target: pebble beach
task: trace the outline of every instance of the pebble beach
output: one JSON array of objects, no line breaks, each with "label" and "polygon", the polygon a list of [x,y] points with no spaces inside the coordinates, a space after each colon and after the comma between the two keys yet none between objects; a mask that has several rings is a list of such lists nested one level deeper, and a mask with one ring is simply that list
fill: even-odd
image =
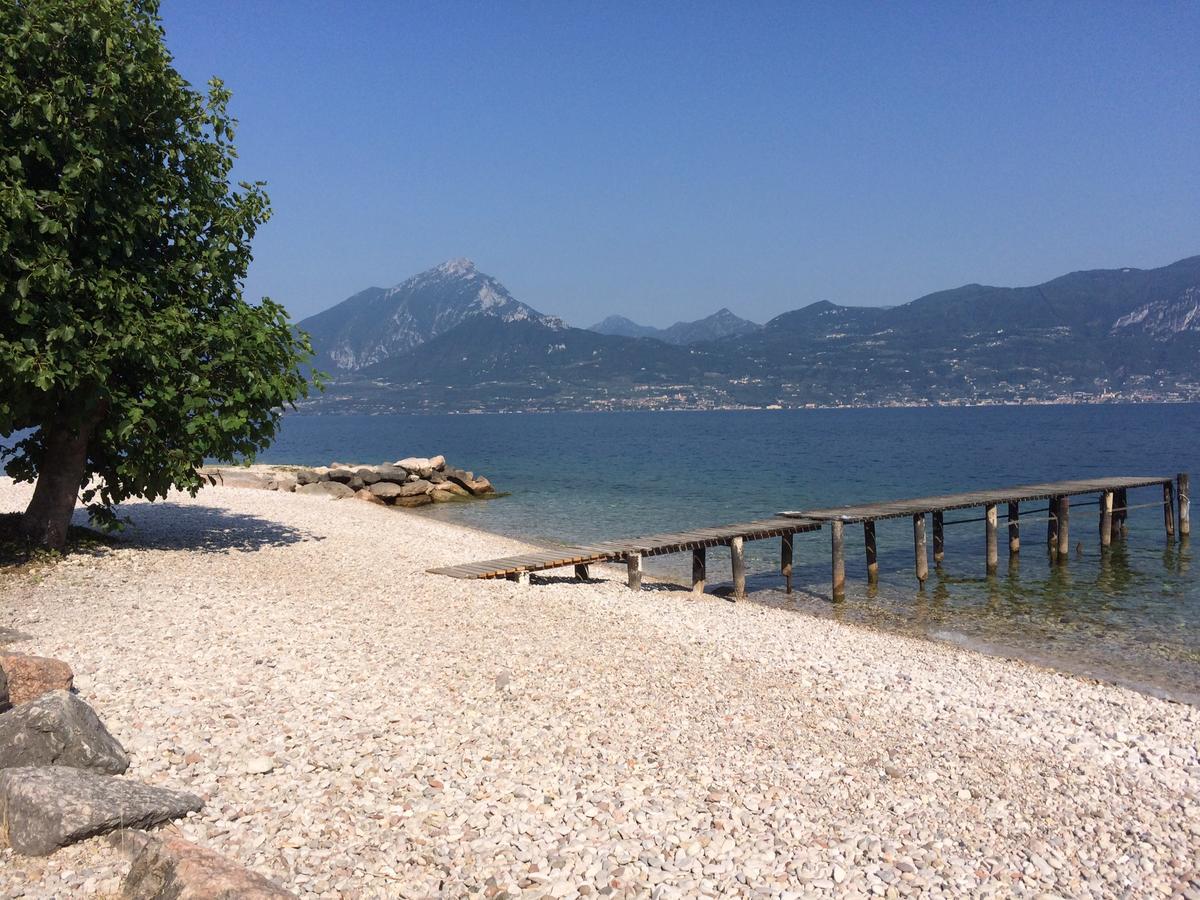
[{"label": "pebble beach", "polygon": [[[619,572],[594,569],[592,582],[536,576],[531,584],[463,581],[426,574],[427,568],[522,552],[517,541],[350,499],[212,486],[198,495],[122,507],[134,523],[113,545],[28,572],[0,575],[0,627],[24,634],[7,649],[65,659],[74,668],[76,688],[131,755],[129,777],[201,795],[206,807],[171,828],[306,897],[883,896],[1200,896],[1200,709],[1014,661],[800,614],[776,597],[735,602],[658,582],[632,594]],[[129,859],[101,837],[36,860],[0,851],[0,896],[116,896]],[[0,478],[0,513],[23,510],[32,488]]]}]

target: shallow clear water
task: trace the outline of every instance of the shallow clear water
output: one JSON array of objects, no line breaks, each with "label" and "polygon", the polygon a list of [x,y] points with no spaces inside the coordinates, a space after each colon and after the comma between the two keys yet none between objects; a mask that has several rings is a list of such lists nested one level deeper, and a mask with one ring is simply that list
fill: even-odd
[{"label": "shallow clear water", "polygon": [[[1190,470],[1200,479],[1200,404],[1165,405],[440,416],[291,416],[263,462],[374,462],[444,452],[453,464],[480,471],[510,495],[494,501],[433,507],[419,513],[533,540],[569,543],[754,519],[784,510],[1101,475],[1167,475]],[[1096,506],[1072,506],[1072,554],[1066,565],[1052,565],[1044,548],[1044,503],[1024,508],[1020,561],[1009,567],[1002,524],[1000,573],[989,579],[984,573],[983,523],[946,525],[946,560],[920,592],[912,575],[911,523],[906,519],[878,522],[881,585],[868,592],[858,526],[847,527],[847,598],[835,604],[829,598],[829,540],[826,532],[796,537],[798,610],[961,643],[996,653],[1018,656],[1192,702],[1200,702],[1200,598],[1189,546],[1166,542],[1160,505],[1130,512],[1128,538],[1106,554],[1100,553]],[[748,544],[752,590],[777,590],[777,541]],[[684,579],[690,560],[677,556],[652,559],[649,572]],[[708,568],[712,582],[728,576],[727,552],[712,549]],[[1159,488],[1131,491],[1130,504],[1162,501]],[[947,522],[978,517],[969,510],[947,514]]]}]

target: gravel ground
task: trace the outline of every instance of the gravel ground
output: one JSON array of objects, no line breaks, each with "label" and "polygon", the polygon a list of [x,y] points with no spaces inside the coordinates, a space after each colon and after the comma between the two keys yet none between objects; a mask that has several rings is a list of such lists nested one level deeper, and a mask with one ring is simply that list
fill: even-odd
[{"label": "gravel ground", "polygon": [[[658,585],[634,595],[617,581],[466,582],[426,575],[426,567],[514,552],[518,543],[366,503],[216,487],[193,498],[127,507],[136,524],[120,549],[70,558],[46,572],[0,580],[0,624],[32,635],[14,648],[59,657],[75,666],[77,687],[134,757],[130,776],[204,795],[206,810],[178,826],[185,835],[269,875],[303,896],[637,896],[758,895],[1200,896],[1200,710],[1014,662],[807,616],[753,599],[736,604]],[[117,852],[94,840],[43,861],[1,856],[0,895],[56,896],[111,892],[127,865]],[[21,509],[29,489],[0,479],[0,511]]]}]

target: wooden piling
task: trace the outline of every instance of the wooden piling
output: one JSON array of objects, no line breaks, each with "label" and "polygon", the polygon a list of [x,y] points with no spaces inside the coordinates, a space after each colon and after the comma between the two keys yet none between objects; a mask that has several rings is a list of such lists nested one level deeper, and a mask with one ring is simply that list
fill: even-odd
[{"label": "wooden piling", "polygon": [[942,509],[932,511],[933,539],[933,557],[935,565],[940,565],[944,558],[944,514]]},{"label": "wooden piling", "polygon": [[1011,500],[1008,504],[1008,528],[1009,550],[1010,556],[1018,555],[1020,551],[1020,545],[1019,502]]},{"label": "wooden piling", "polygon": [[1127,535],[1128,505],[1128,497],[1126,488],[1118,488],[1116,495],[1117,512],[1114,517],[1114,524],[1115,530],[1114,537],[1122,539]]},{"label": "wooden piling", "polygon": [[1164,522],[1166,535],[1168,539],[1173,541],[1175,534],[1174,507],[1174,494],[1173,483],[1169,481],[1163,484],[1163,500]]},{"label": "wooden piling", "polygon": [[916,575],[919,583],[923,586],[928,577],[928,564],[926,542],[925,515],[921,513],[913,516],[914,544]]},{"label": "wooden piling", "polygon": [[1062,495],[1058,499],[1057,551],[1061,561],[1065,562],[1069,555],[1070,550],[1069,533],[1069,510],[1070,500],[1068,495]]},{"label": "wooden piling", "polygon": [[995,504],[988,504],[985,508],[986,567],[988,575],[995,574],[998,566],[998,519],[997,508]]},{"label": "wooden piling", "polygon": [[1100,519],[1099,523],[1101,542],[1102,547],[1111,546],[1113,526],[1114,491],[1106,491],[1101,494],[1100,501]]},{"label": "wooden piling", "polygon": [[706,581],[706,547],[699,547],[692,550],[692,587],[693,593],[700,594],[704,593]]},{"label": "wooden piling", "polygon": [[781,572],[785,581],[785,592],[790,595],[793,591],[793,569],[794,535],[790,534],[786,534],[781,537]]},{"label": "wooden piling", "polygon": [[1188,473],[1178,473],[1177,478],[1177,486],[1178,518],[1179,534],[1181,538],[1190,536],[1190,481]]},{"label": "wooden piling", "polygon": [[874,520],[865,520],[863,524],[865,553],[867,568],[868,584],[877,584],[879,567],[877,557],[876,529]]},{"label": "wooden piling", "polygon": [[581,580],[588,580],[589,576],[589,568],[587,564],[578,564],[574,566],[575,576]]},{"label": "wooden piling", "polygon": [[1060,498],[1054,495],[1048,502],[1047,537],[1048,548],[1052,554],[1057,552],[1058,544],[1059,504]]},{"label": "wooden piling", "polygon": [[633,590],[641,590],[643,568],[642,567],[642,555],[639,553],[629,553],[626,557],[629,588]]},{"label": "wooden piling", "polygon": [[744,539],[739,536],[732,538],[729,543],[731,560],[732,574],[734,586],[734,596],[739,599],[744,598],[746,594],[746,576],[744,550]]},{"label": "wooden piling", "polygon": [[844,525],[841,521],[833,520],[830,524],[832,564],[832,584],[831,593],[834,598],[838,599],[844,596],[845,588],[844,535]]}]

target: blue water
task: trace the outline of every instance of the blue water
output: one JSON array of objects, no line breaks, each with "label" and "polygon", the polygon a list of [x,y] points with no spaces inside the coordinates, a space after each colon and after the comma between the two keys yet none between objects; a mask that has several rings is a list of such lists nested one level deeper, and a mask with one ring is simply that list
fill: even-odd
[{"label": "blue water", "polygon": [[[452,464],[484,473],[508,496],[487,502],[438,506],[416,513],[539,541],[570,543],[754,519],[784,510],[1100,475],[1169,475],[1188,470],[1200,478],[1200,404],[1153,405],[499,415],[288,416],[279,439],[260,461],[314,464],[386,461],[409,455],[445,454]],[[1002,527],[1000,575],[988,577],[984,570],[982,523],[947,526],[945,561],[920,592],[912,573],[911,523],[904,519],[878,523],[881,584],[868,591],[858,530],[848,528],[848,596],[835,604],[829,597],[828,534],[796,536],[798,597],[787,600],[798,612],[835,617],[1017,656],[1191,702],[1200,702],[1200,589],[1191,570],[1192,548],[1165,540],[1160,504],[1130,512],[1128,537],[1110,552],[1100,553],[1095,506],[1075,506],[1071,517],[1072,555],[1066,565],[1051,563],[1044,546],[1044,523],[1028,505],[1019,562],[1009,566]],[[748,545],[756,599],[778,601],[777,543]],[[687,559],[662,556],[650,568],[651,573],[682,579]],[[1159,488],[1131,491],[1130,504],[1161,502]],[[710,581],[729,571],[721,551],[710,551]],[[978,513],[947,513],[948,522]]]}]

